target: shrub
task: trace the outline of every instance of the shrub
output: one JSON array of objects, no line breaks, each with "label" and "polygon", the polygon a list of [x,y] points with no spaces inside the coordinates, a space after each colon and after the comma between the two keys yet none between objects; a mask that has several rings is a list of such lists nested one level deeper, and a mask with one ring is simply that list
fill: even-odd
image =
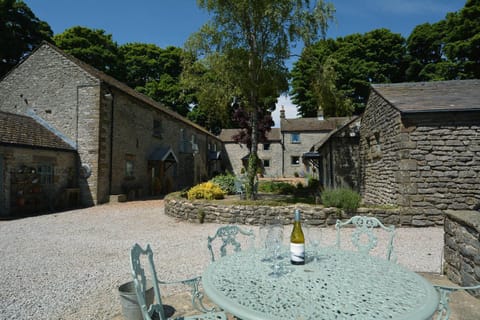
[{"label": "shrub", "polygon": [[189,190],[187,195],[189,200],[200,199],[205,199],[209,200],[218,199],[223,199],[224,197],[224,193],[222,189],[217,184],[210,182],[207,182],[200,184],[193,187]]},{"label": "shrub", "polygon": [[216,176],[210,180],[213,183],[217,184],[225,193],[230,194],[235,194],[235,187],[234,182],[236,178],[233,174],[227,173],[228,174],[218,175]]},{"label": "shrub", "polygon": [[294,194],[295,190],[295,186],[294,186],[289,183],[284,182],[266,181],[261,181],[259,184],[259,191],[268,193],[272,193],[285,195],[290,194]]},{"label": "shrub", "polygon": [[343,209],[348,212],[353,212],[359,207],[361,199],[360,195],[356,192],[350,189],[346,188],[339,188],[337,189],[326,189],[322,192],[321,197],[322,202],[324,206],[331,207],[335,207]]}]

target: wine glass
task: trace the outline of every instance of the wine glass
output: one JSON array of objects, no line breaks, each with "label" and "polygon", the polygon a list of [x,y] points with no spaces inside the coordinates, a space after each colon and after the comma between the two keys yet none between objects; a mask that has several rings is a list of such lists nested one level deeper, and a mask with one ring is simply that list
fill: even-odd
[{"label": "wine glass", "polygon": [[271,257],[271,253],[273,250],[271,247],[271,243],[272,242],[268,241],[268,236],[271,225],[261,225],[259,228],[258,234],[257,245],[258,249],[260,249],[262,253],[262,256],[261,261],[264,262],[270,262],[272,261]]},{"label": "wine glass", "polygon": [[267,236],[267,241],[269,248],[272,252],[273,266],[272,264],[273,271],[269,275],[273,277],[280,277],[283,273],[281,262],[281,259],[278,259],[283,243],[283,225],[279,224],[275,224],[270,227]]},{"label": "wine glass", "polygon": [[321,240],[321,231],[320,227],[313,225],[309,221],[305,221],[306,236],[307,236],[308,245],[312,247],[312,251],[313,261],[314,263],[318,263],[319,259],[319,248]]}]

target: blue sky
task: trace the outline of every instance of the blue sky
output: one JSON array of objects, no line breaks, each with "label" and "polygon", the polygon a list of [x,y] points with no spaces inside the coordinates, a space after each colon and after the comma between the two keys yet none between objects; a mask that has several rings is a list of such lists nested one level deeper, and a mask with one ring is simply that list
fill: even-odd
[{"label": "blue sky", "polygon": [[[202,24],[208,20],[208,14],[196,6],[196,0],[139,0],[135,1],[117,0],[24,0],[38,18],[47,22],[51,27],[54,34],[61,33],[68,28],[79,25],[94,29],[104,29],[119,45],[131,42],[152,43],[164,48],[170,45],[182,47],[190,34],[198,30]],[[386,28],[407,38],[416,25],[427,22],[434,23],[444,18],[447,13],[457,11],[463,7],[467,0],[332,0],[336,10],[336,21],[330,27],[327,33],[327,37],[334,38],[354,33],[363,33],[380,28]],[[287,98],[281,97],[279,104],[285,106],[287,118],[296,118],[296,109]],[[274,120],[278,118],[278,107],[274,115]]]}]

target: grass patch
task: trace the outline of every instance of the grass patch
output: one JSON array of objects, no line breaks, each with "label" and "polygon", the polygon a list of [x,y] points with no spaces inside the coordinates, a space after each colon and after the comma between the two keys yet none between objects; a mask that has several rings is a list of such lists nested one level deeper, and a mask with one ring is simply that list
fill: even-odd
[{"label": "grass patch", "polygon": [[343,209],[348,212],[353,212],[357,210],[359,206],[361,201],[361,197],[359,193],[350,189],[345,188],[331,189],[327,188],[322,192],[321,196],[321,200],[323,204],[327,207],[335,207]]}]

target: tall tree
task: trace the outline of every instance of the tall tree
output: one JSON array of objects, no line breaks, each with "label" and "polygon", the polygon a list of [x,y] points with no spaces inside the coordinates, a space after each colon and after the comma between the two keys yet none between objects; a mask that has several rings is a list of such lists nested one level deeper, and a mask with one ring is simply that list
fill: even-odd
[{"label": "tall tree", "polygon": [[449,60],[457,63],[458,69],[458,73],[457,78],[480,78],[480,0],[468,0],[463,8],[459,12],[447,14],[446,21],[445,53]]},{"label": "tall tree", "polygon": [[229,82],[241,92],[239,104],[251,115],[251,142],[249,162],[247,170],[248,175],[247,197],[252,199],[255,176],[257,169],[259,116],[268,108],[273,97],[277,97],[288,89],[288,71],[285,65],[285,60],[290,57],[291,44],[302,40],[307,46],[325,34],[329,22],[333,15],[333,6],[322,1],[300,0],[296,1],[286,0],[238,0],[234,1],[214,0],[197,0],[198,5],[212,14],[212,20],[194,36],[198,56],[204,58],[216,52],[219,53],[238,67],[232,72],[227,72],[221,75],[225,82]]},{"label": "tall tree", "polygon": [[463,8],[457,12],[448,13],[445,19],[433,24],[424,24],[417,26],[409,37],[407,43],[408,57],[411,61],[406,75],[408,80],[415,81],[446,80],[457,79],[480,78],[480,0],[468,0]]},{"label": "tall tree", "polygon": [[9,0],[0,0],[0,78],[4,75],[24,57],[29,53],[44,40],[51,41],[53,33],[49,25],[45,22],[37,18],[31,10],[23,1]]},{"label": "tall tree", "polygon": [[157,101],[161,102],[171,109],[184,116],[189,112],[189,105],[180,82],[180,76],[182,72],[182,63],[183,49],[172,46],[163,49],[153,44],[134,43],[130,43],[119,47],[119,54],[121,55],[123,67],[126,73],[125,81],[128,85],[145,94]]},{"label": "tall tree", "polygon": [[125,78],[125,71],[121,62],[119,51],[117,43],[112,40],[112,34],[106,34],[104,30],[98,29],[91,29],[79,26],[75,26],[64,31],[63,33],[55,35],[53,39],[55,43],[59,48],[68,53],[117,79],[123,81]]},{"label": "tall tree", "polygon": [[[303,51],[302,55],[295,65],[292,73],[293,77],[292,88],[293,101],[303,108],[299,109],[301,116],[314,116],[319,107],[326,107],[325,116],[345,116],[350,114],[352,104],[356,113],[361,113],[367,100],[369,93],[370,83],[380,83],[399,82],[404,80],[404,75],[407,64],[405,58],[405,39],[399,34],[393,33],[387,29],[378,29],[362,34],[354,34],[332,40],[321,40],[315,45]],[[331,85],[335,84],[336,89]],[[336,106],[331,104],[335,102]]]}]

